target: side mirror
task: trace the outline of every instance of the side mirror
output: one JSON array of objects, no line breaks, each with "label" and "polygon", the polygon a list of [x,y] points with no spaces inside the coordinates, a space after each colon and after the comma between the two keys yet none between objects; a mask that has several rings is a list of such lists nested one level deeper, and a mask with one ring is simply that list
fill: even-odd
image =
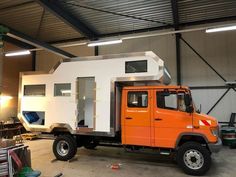
[{"label": "side mirror", "polygon": [[191,105],[191,98],[189,94],[186,94],[184,98],[184,100],[187,108],[188,107]]},{"label": "side mirror", "polygon": [[199,110],[198,108],[197,113],[199,113],[200,115],[201,111],[201,105],[200,103]]}]

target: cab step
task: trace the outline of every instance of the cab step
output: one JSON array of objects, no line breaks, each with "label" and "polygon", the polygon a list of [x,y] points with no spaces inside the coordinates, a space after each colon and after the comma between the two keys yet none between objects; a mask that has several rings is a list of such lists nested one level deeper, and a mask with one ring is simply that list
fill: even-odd
[{"label": "cab step", "polygon": [[160,150],[160,154],[163,155],[169,156],[171,153],[171,151],[169,150]]}]

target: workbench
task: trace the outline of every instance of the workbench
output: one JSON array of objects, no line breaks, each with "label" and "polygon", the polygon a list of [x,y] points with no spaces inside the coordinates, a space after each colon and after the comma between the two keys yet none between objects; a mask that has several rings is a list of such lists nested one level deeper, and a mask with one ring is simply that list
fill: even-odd
[{"label": "workbench", "polygon": [[19,122],[15,123],[0,123],[0,138],[13,138],[13,136],[18,135],[22,133],[25,133],[26,131],[22,124]]}]

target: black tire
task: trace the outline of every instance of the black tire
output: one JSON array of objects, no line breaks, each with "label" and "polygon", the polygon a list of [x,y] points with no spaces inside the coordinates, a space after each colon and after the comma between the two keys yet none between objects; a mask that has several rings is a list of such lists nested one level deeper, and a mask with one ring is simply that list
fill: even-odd
[{"label": "black tire", "polygon": [[70,135],[60,135],[54,140],[53,147],[53,152],[57,160],[65,161],[69,160],[74,157],[77,152],[77,146],[75,138],[74,138]]},{"label": "black tire", "polygon": [[211,156],[209,150],[205,147],[204,147],[200,144],[196,142],[187,142],[180,146],[177,152],[177,161],[178,165],[182,168],[185,173],[190,175],[199,176],[205,174],[209,169],[211,165]]}]

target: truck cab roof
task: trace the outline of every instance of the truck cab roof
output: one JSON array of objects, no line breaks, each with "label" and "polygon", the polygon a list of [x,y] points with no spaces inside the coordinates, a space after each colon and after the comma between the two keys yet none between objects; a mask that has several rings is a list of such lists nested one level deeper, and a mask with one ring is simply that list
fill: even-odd
[{"label": "truck cab roof", "polygon": [[188,90],[190,89],[186,86],[182,86],[168,85],[169,86],[165,85],[158,85],[154,86],[127,86],[122,89],[129,90],[136,90],[151,89],[179,89]]}]

